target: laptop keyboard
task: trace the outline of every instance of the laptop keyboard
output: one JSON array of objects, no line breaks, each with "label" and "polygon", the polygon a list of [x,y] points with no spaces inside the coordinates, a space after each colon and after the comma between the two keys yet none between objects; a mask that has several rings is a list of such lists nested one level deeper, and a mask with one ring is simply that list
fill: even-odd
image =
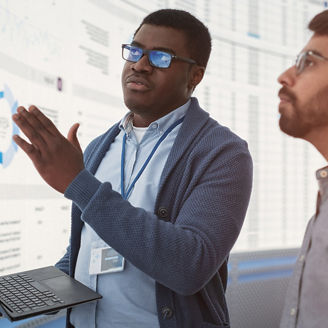
[{"label": "laptop keyboard", "polygon": [[14,275],[7,276],[0,278],[0,301],[13,312],[20,313],[24,313],[57,305],[65,303],[51,291],[27,275],[25,274],[16,274]]}]

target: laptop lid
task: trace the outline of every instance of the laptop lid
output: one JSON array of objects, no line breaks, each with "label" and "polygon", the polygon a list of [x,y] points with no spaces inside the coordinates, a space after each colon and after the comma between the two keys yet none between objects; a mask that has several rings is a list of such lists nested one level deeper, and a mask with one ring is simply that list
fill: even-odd
[{"label": "laptop lid", "polygon": [[59,311],[59,310],[72,307],[84,303],[100,299],[102,296],[79,282],[53,266],[41,268],[33,270],[25,271],[3,276],[0,276],[0,312],[11,321],[19,320],[35,316]]}]

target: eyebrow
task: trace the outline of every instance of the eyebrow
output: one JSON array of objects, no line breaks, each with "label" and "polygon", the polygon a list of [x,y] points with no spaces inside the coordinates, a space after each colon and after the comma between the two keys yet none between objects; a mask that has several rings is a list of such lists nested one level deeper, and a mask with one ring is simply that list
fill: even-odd
[{"label": "eyebrow", "polygon": [[[164,51],[169,53],[175,55],[175,51],[173,49],[169,48],[162,47],[158,46],[160,47],[154,47],[150,50],[155,50]],[[139,47],[143,49],[146,48],[142,44],[136,41],[132,41],[131,45]]]},{"label": "eyebrow", "polygon": [[307,52],[311,51],[312,53],[319,56],[323,57],[325,56],[321,55],[323,54],[318,51],[313,49],[308,49]]}]

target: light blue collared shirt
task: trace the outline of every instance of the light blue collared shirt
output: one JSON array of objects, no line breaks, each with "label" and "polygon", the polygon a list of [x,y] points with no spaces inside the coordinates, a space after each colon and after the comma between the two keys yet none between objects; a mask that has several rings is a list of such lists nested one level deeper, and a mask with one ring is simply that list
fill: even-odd
[{"label": "light blue collared shirt", "polygon": [[[75,271],[75,278],[99,293],[104,297],[97,304],[93,303],[78,306],[72,310],[70,321],[77,328],[100,328],[104,327],[117,328],[154,328],[159,327],[156,305],[155,281],[126,260],[124,271],[114,273],[95,275],[89,275],[89,270],[91,249],[108,246],[89,225],[85,223],[81,235],[81,243]],[[187,103],[163,117],[151,123],[139,144],[133,130],[130,112],[120,122],[120,132],[113,142],[99,166],[95,176],[102,182],[110,182],[114,191],[121,192],[121,157],[123,137],[127,133],[124,168],[125,178],[125,191],[127,190],[162,134],[174,123],[185,115],[190,105],[190,99]],[[168,135],[160,145],[130,193],[128,200],[133,206],[142,208],[153,213],[161,175],[167,159],[181,125],[179,123]]]}]

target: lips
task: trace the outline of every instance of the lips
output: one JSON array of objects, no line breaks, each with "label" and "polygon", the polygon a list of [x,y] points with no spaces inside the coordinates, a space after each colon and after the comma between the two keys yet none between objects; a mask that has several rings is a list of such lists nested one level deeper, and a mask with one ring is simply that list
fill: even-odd
[{"label": "lips", "polygon": [[289,97],[285,95],[280,95],[279,97],[282,103],[283,102],[291,102],[291,101],[290,97]]},{"label": "lips", "polygon": [[296,97],[294,93],[290,90],[285,87],[284,87],[280,89],[278,93],[278,97],[284,102],[294,102],[296,99]]},{"label": "lips", "polygon": [[278,93],[278,97],[280,98],[279,109],[279,113],[281,113],[281,115],[285,107],[284,105],[291,104],[293,105],[295,103],[296,99],[296,97],[293,92],[285,87],[284,87],[280,89]]},{"label": "lips", "polygon": [[144,78],[138,76],[132,75],[133,76],[129,76],[125,81],[125,84],[128,89],[135,91],[147,91],[151,89],[150,83]]}]

